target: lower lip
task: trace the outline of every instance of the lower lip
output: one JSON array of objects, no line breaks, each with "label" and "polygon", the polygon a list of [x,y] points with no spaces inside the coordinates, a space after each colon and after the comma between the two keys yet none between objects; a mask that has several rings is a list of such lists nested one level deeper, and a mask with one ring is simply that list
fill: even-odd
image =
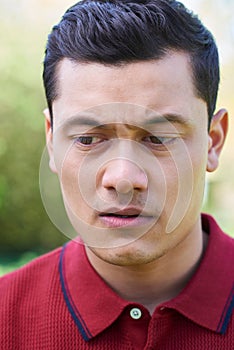
[{"label": "lower lip", "polygon": [[119,217],[109,216],[99,216],[100,219],[103,224],[107,227],[113,228],[124,227],[136,227],[146,225],[152,222],[153,217],[140,216],[136,217],[123,218]]}]

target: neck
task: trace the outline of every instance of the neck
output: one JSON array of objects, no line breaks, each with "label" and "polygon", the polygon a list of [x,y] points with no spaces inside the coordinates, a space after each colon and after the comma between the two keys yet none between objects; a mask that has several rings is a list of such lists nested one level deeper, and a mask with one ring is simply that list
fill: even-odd
[{"label": "neck", "polygon": [[202,257],[208,241],[207,235],[201,231],[200,234],[189,235],[177,246],[158,259],[149,263],[135,266],[122,266],[114,265],[102,260],[90,249],[86,248],[87,255],[91,264],[108,285],[120,296],[126,300],[142,304],[152,313],[157,305],[173,298],[179,294],[189,281],[196,270]]}]

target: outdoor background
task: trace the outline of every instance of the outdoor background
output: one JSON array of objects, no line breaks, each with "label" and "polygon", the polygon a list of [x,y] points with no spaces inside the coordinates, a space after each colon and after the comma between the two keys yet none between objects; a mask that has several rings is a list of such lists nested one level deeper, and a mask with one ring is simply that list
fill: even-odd
[{"label": "outdoor background", "polygon": [[[62,244],[68,239],[56,229],[50,221],[41,202],[38,179],[40,160],[44,147],[44,124],[42,112],[46,106],[41,78],[43,55],[48,34],[54,24],[58,22],[64,11],[75,2],[67,0],[0,0],[0,171],[0,275],[5,273],[17,267],[36,256],[52,249]],[[217,108],[226,107],[230,113],[230,130],[226,146],[221,159],[219,170],[207,178],[206,202],[203,209],[214,214],[224,230],[230,234],[234,235],[234,216],[232,210],[234,206],[234,123],[233,119],[234,105],[233,95],[234,77],[234,0],[184,0],[185,5],[197,12],[201,18],[214,34],[220,49],[221,65],[221,83],[219,99]]]}]

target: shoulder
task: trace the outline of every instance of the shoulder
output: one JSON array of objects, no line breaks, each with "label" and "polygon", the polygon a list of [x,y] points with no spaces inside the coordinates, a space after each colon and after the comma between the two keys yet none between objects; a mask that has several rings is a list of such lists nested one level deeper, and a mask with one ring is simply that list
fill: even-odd
[{"label": "shoulder", "polygon": [[0,279],[0,329],[1,349],[34,349],[51,348],[51,342],[55,341],[63,331],[59,326],[61,319],[68,323],[70,328],[72,320],[66,306],[63,295],[60,281],[59,268],[60,257],[62,248],[57,249],[34,260],[23,267],[11,273],[4,276]]},{"label": "shoulder", "polygon": [[202,214],[202,227],[205,232],[208,233],[214,245],[218,248],[229,247],[229,250],[232,250],[234,247],[234,239],[231,235],[231,233],[228,234],[223,231],[220,227],[217,222],[211,215],[207,214]]},{"label": "shoulder", "polygon": [[58,267],[60,254],[62,248],[58,248],[51,252],[41,256],[17,270],[14,271],[0,278],[0,314],[2,315],[4,309],[7,313],[8,308],[16,307],[17,304],[19,308],[25,303],[30,304],[31,300],[35,301],[38,297],[46,292],[46,290],[53,280],[59,279],[58,271]]}]

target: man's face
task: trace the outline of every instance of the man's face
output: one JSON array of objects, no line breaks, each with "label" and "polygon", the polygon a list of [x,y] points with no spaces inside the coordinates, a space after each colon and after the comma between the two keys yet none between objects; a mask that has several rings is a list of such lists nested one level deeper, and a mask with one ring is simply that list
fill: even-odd
[{"label": "man's face", "polygon": [[117,67],[98,64],[78,64],[65,59],[60,63],[58,71],[58,87],[59,95],[53,104],[54,127],[52,140],[53,148],[51,155],[54,160],[54,170],[58,173],[66,209],[71,222],[86,244],[101,258],[112,263],[125,265],[139,263],[146,263],[158,258],[179,244],[187,236],[200,230],[199,216],[203,194],[205,173],[209,156],[209,146],[210,138],[207,131],[208,120],[206,103],[196,96],[188,55],[181,53],[170,53],[161,60],[128,64]]}]

